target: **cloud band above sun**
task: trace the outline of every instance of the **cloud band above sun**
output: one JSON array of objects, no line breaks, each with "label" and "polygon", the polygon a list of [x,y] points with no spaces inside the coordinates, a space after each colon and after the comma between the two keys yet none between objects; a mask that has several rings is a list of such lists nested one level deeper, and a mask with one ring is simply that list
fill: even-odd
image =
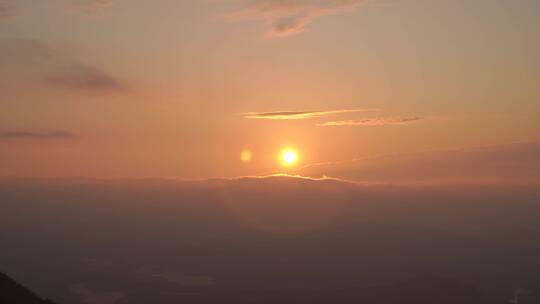
[{"label": "cloud band above sun", "polygon": [[324,116],[339,114],[348,113],[364,112],[375,111],[379,111],[376,109],[342,109],[340,110],[318,111],[285,111],[263,112],[254,112],[242,113],[240,114],[243,118],[252,119],[281,120],[299,120],[317,118]]},{"label": "cloud band above sun", "polygon": [[414,123],[423,119],[420,117],[387,117],[385,118],[370,118],[354,120],[331,121],[318,124],[316,125],[320,126],[373,126],[396,125],[400,125]]}]

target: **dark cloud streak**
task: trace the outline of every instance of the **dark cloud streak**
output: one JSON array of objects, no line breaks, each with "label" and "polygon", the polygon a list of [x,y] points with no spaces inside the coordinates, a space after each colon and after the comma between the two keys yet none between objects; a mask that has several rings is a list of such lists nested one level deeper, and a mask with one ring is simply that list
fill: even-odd
[{"label": "dark cloud streak", "polygon": [[10,19],[14,17],[15,17],[15,13],[13,12],[11,8],[7,3],[7,1],[4,1],[0,0],[0,21]]},{"label": "dark cloud streak", "polygon": [[34,39],[14,39],[5,38],[0,40],[0,65],[6,67],[0,71],[0,77],[12,78],[16,75],[19,75],[26,79],[38,79],[45,84],[59,88],[91,92],[122,93],[128,91],[128,86],[122,81],[96,66],[52,47],[42,41]]},{"label": "dark cloud streak", "polygon": [[63,69],[62,74],[51,76],[46,76],[41,79],[49,85],[71,89],[91,91],[98,91],[119,92],[127,90],[127,87],[119,81],[106,73],[94,67],[80,64],[75,64]]},{"label": "dark cloud streak", "polygon": [[61,130],[49,131],[42,131],[10,130],[6,130],[4,131],[0,131],[0,138],[23,139],[68,139],[77,137],[77,135],[68,131]]}]

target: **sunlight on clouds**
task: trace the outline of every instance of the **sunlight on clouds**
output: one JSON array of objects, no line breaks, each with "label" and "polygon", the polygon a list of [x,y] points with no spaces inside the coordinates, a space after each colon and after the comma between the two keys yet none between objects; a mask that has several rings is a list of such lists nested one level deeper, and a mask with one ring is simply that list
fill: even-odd
[{"label": "sunlight on clouds", "polygon": [[317,126],[375,126],[396,125],[400,125],[414,123],[423,119],[420,117],[389,117],[385,118],[366,118],[364,119],[350,120],[330,121],[322,123],[317,124]]},{"label": "sunlight on clouds", "polygon": [[262,112],[255,112],[239,113],[243,118],[250,119],[256,119],[279,120],[299,120],[317,118],[324,116],[341,114],[348,113],[379,111],[378,109],[336,109],[338,110],[316,111],[284,111]]}]

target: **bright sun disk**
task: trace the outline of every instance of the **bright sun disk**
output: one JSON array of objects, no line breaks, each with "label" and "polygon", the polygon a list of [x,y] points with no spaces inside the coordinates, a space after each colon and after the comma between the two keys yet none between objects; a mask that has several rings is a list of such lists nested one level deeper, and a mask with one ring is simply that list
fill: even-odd
[{"label": "bright sun disk", "polygon": [[293,149],[284,149],[281,153],[281,163],[285,166],[292,166],[296,164],[298,160],[298,153]]}]

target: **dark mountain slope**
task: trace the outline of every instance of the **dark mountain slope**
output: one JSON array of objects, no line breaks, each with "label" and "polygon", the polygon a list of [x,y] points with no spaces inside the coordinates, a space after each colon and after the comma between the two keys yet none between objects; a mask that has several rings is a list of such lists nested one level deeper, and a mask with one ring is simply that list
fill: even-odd
[{"label": "dark mountain slope", "polygon": [[40,298],[35,294],[6,275],[0,272],[0,304],[56,304],[49,300],[44,300]]}]

